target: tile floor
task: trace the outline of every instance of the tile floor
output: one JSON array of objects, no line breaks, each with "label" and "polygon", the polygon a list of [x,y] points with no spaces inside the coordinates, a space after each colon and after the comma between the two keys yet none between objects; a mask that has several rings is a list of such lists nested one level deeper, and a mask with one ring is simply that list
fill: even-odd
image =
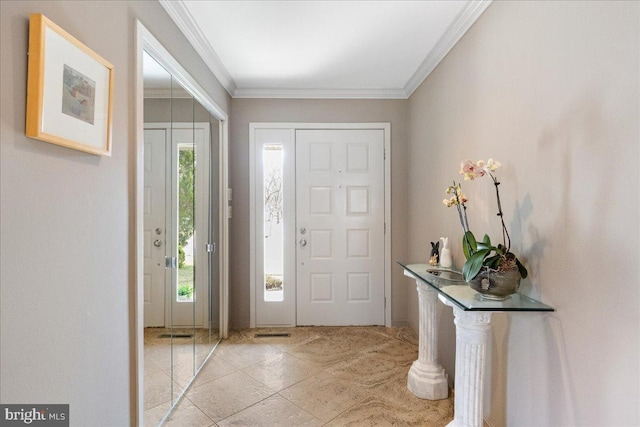
[{"label": "tile floor", "polygon": [[[229,338],[220,344],[178,406],[163,425],[168,426],[284,426],[288,427],[317,426],[443,426],[453,419],[453,398],[437,401],[429,401],[416,398],[406,387],[407,374],[412,362],[417,358],[417,336],[408,328],[363,327],[303,327],[280,330],[270,329],[257,329],[233,331]],[[170,405],[159,396],[150,396],[154,400],[145,405],[145,426],[156,426]],[[282,332],[291,333],[290,337],[255,338],[255,333]],[[154,372],[145,372],[145,380],[153,381]],[[162,395],[168,400],[169,394]]]},{"label": "tile floor", "polygon": [[[209,354],[212,347],[217,341],[218,331],[201,329],[174,329],[173,333],[178,335],[183,334],[194,334],[196,338],[164,338],[160,335],[172,333],[171,329],[157,328],[145,328],[144,343],[145,372],[144,381],[145,410],[153,408],[160,412],[159,404],[165,407],[167,412],[170,406],[171,394],[176,398],[193,377],[195,366],[200,366]],[[173,340],[174,350],[172,355],[170,344]],[[153,424],[146,422],[145,425],[157,425],[157,422]],[[173,382],[170,378],[173,370]],[[170,389],[173,383],[173,390]]]}]

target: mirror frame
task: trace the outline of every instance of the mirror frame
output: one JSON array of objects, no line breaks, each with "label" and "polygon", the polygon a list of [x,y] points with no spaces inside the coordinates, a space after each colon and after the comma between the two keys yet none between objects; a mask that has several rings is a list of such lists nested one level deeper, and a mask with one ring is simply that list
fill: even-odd
[{"label": "mirror frame", "polygon": [[219,216],[220,248],[220,338],[228,338],[228,271],[229,267],[228,246],[229,239],[228,230],[229,211],[228,200],[228,115],[207,93],[146,28],[140,21],[136,19],[136,55],[135,102],[136,139],[134,160],[135,170],[133,195],[135,224],[134,229],[134,264],[135,280],[133,313],[134,325],[132,351],[132,369],[130,390],[136,394],[131,397],[132,405],[132,420],[135,425],[142,425],[144,413],[144,310],[143,258],[144,246],[143,238],[144,176],[144,109],[143,52],[145,51],[169,71],[176,80],[214,117],[220,121],[219,207],[223,207]]}]

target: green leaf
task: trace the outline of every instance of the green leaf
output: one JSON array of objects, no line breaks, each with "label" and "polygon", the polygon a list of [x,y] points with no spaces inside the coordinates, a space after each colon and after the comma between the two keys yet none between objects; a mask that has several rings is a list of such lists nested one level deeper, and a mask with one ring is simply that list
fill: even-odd
[{"label": "green leaf", "polygon": [[482,242],[478,242],[477,245],[478,250],[485,249],[493,250],[497,250],[497,248],[493,246],[492,246],[490,238],[487,234],[485,234]]},{"label": "green leaf", "polygon": [[462,239],[462,245],[464,254],[467,261],[473,253],[477,251],[477,243],[475,237],[471,231],[466,231]]},{"label": "green leaf", "polygon": [[497,252],[497,248],[495,247],[482,242],[478,242],[477,245],[477,249],[480,250],[486,249],[491,250],[496,250]]},{"label": "green leaf", "polygon": [[495,256],[490,257],[485,260],[484,264],[493,269],[497,269],[502,258],[502,256],[498,254],[494,255]]},{"label": "green leaf", "polygon": [[464,280],[468,282],[476,276],[479,272],[483,265],[484,257],[491,251],[487,250],[479,250],[472,255],[467,261],[464,265],[462,271]]},{"label": "green leaf", "polygon": [[521,262],[516,258],[516,264],[521,275],[521,276],[523,279],[527,277],[528,276],[528,272],[527,270]]}]

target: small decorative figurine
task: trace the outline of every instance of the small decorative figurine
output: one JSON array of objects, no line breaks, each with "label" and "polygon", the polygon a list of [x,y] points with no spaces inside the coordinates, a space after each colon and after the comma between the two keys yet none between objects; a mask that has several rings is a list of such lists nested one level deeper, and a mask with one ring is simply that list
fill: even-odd
[{"label": "small decorative figurine", "polygon": [[445,268],[449,268],[453,265],[451,252],[449,248],[448,247],[448,237],[441,237],[440,239],[442,243],[442,248],[440,256],[440,265]]},{"label": "small decorative figurine", "polygon": [[437,265],[439,262],[439,246],[440,242],[430,242],[432,247],[430,255],[430,259],[429,264],[432,265]]}]

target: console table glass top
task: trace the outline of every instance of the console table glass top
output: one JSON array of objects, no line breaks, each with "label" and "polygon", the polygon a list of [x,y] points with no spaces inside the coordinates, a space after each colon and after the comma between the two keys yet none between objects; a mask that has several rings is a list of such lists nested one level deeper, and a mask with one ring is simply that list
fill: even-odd
[{"label": "console table glass top", "polygon": [[555,311],[552,307],[518,293],[513,294],[501,301],[484,299],[463,280],[460,273],[456,271],[426,264],[406,264],[399,262],[397,263],[405,269],[405,275],[412,276],[428,285],[461,309],[467,311]]}]

